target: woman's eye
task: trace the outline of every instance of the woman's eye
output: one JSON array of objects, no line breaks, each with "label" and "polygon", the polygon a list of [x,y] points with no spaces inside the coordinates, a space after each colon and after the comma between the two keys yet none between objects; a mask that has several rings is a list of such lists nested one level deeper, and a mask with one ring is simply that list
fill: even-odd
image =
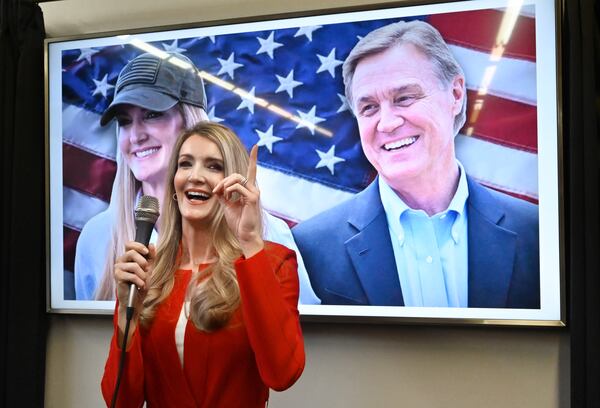
[{"label": "woman's eye", "polygon": [[187,168],[191,166],[191,162],[187,160],[183,160],[183,161],[178,162],[178,168]]},{"label": "woman's eye", "polygon": [[119,127],[124,127],[130,124],[131,122],[132,121],[128,118],[124,117],[116,117],[116,120]]},{"label": "woman's eye", "polygon": [[145,118],[148,119],[154,119],[159,118],[163,116],[163,114],[162,112],[152,111],[147,111],[145,115]]},{"label": "woman's eye", "polygon": [[208,165],[209,169],[220,172],[223,171],[223,166],[221,164],[217,163],[213,163]]}]

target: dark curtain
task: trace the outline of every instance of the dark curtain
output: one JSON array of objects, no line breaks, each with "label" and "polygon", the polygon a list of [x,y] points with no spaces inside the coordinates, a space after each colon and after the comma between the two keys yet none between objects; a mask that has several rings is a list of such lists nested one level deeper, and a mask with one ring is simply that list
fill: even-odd
[{"label": "dark curtain", "polygon": [[[44,27],[41,10],[35,4],[13,0],[0,0],[0,154],[1,168],[0,203],[1,207],[0,246],[0,407],[43,407],[47,321],[45,311],[45,189],[43,50]],[[564,0],[562,21],[563,153],[565,216],[564,232],[566,253],[568,308],[571,339],[571,407],[600,407],[600,142],[600,77],[600,2],[593,0]]]},{"label": "dark curtain", "polygon": [[47,324],[45,310],[45,171],[43,40],[45,36],[42,13],[37,4],[12,0],[0,0],[0,154],[1,168],[0,203],[1,207],[0,248],[0,407],[42,407],[44,403],[45,355]]},{"label": "dark curtain", "polygon": [[600,3],[595,0],[569,0],[564,2],[563,29],[563,65],[564,137],[566,224],[565,231],[570,304],[569,317],[571,340],[571,404],[572,408],[587,407],[600,407],[600,202],[599,198],[600,184],[600,91],[600,33],[599,29],[600,15]]}]

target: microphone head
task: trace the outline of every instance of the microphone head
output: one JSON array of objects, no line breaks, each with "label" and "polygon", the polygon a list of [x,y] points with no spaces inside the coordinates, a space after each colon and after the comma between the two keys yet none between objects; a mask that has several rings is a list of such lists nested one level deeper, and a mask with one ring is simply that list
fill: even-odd
[{"label": "microphone head", "polygon": [[145,221],[154,224],[157,220],[160,214],[159,211],[159,204],[158,199],[152,196],[144,195],[139,200],[135,210],[135,221]]}]

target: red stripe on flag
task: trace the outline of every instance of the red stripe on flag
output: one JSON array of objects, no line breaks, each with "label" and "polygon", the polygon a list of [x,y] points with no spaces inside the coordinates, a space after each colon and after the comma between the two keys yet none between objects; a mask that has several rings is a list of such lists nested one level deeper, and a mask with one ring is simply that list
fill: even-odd
[{"label": "red stripe on flag", "polygon": [[106,202],[110,202],[112,183],[116,174],[116,164],[114,161],[100,157],[63,142],[63,181],[64,185],[98,198]]},{"label": "red stripe on flag", "polygon": [[67,270],[74,271],[74,262],[76,249],[76,245],[80,232],[69,228],[63,225],[63,257],[64,269]]},{"label": "red stripe on flag", "polygon": [[536,205],[539,205],[539,200],[536,198],[528,196],[529,195],[520,194],[504,190],[496,186],[489,185],[484,182],[479,181],[481,184],[489,188],[494,190],[511,196],[522,200],[527,201]]},{"label": "red stripe on flag", "polygon": [[[428,22],[435,27],[449,44],[453,44],[489,53],[495,46],[498,33],[505,13],[497,10],[479,10],[477,11],[470,11],[440,14],[433,15],[428,18]],[[503,55],[536,62],[535,28],[535,18],[520,16],[517,20]]]},{"label": "red stripe on flag", "polygon": [[469,127],[474,127],[471,135],[494,143],[530,152],[537,153],[537,107],[498,97],[489,94],[482,96],[478,96],[476,91],[467,91],[467,121],[461,133],[468,134]]}]

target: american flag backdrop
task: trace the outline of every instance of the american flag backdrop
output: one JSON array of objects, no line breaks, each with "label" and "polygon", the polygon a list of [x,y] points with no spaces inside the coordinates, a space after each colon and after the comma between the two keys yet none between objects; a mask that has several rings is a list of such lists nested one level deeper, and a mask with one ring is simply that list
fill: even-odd
[{"label": "american flag backdrop", "polygon": [[[355,121],[346,103],[340,66],[358,39],[374,29],[399,20],[391,19],[310,26],[148,42],[150,46],[163,51],[176,51],[189,57],[204,74],[210,118],[232,127],[248,147],[259,144],[259,180],[263,204],[267,210],[293,224],[299,222],[344,200],[366,187],[376,174],[363,155]],[[533,5],[521,10],[508,43],[498,46],[498,32],[505,19],[505,11],[495,9],[459,12],[413,17],[426,20],[440,31],[465,72],[468,91],[468,120],[456,140],[457,154],[469,174],[485,185],[535,203],[538,199],[535,17]],[[80,232],[87,220],[108,206],[115,172],[116,131],[113,124],[104,128],[99,127],[99,116],[111,101],[119,72],[128,61],[145,51],[134,44],[128,44],[66,50],[62,54],[63,212],[65,299],[75,299],[72,277],[76,243]]]}]

